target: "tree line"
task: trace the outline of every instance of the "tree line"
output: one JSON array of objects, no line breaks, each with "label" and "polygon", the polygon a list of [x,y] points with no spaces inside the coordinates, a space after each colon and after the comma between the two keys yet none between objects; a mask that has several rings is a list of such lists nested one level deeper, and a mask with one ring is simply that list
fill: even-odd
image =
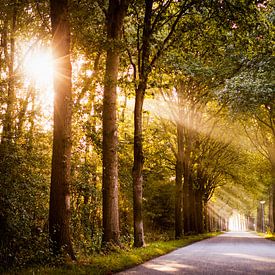
[{"label": "tree line", "polygon": [[[200,1],[196,0],[176,1],[130,1],[126,0],[92,1],[30,1],[5,1],[0,9],[1,60],[0,75],[1,132],[0,159],[1,190],[0,205],[1,243],[0,258],[4,265],[21,264],[43,261],[49,255],[59,255],[65,251],[72,259],[76,259],[75,251],[93,252],[98,249],[106,249],[132,241],[135,247],[145,246],[145,229],[149,232],[173,232],[174,238],[226,228],[225,217],[210,210],[209,202],[230,184],[243,187],[256,200],[264,196],[270,196],[270,228],[274,232],[274,152],[275,140],[274,95],[272,46],[274,18],[274,1]],[[46,116],[39,98],[35,79],[27,80],[22,65],[27,54],[39,45],[46,46],[52,46],[54,65],[54,102],[52,115]],[[45,129],[44,123],[53,120],[53,131]],[[263,163],[249,177],[245,171]],[[22,40],[29,41],[27,49],[19,48]],[[257,185],[259,181],[263,184],[262,191]],[[231,202],[233,208],[238,204]]]}]

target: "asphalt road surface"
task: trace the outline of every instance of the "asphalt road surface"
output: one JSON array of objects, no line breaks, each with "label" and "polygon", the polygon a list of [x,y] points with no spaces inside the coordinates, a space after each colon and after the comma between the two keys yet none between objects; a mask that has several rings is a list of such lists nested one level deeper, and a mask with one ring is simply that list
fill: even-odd
[{"label": "asphalt road surface", "polygon": [[253,233],[243,232],[229,232],[213,238],[207,239],[182,248],[176,250],[166,255],[156,258],[136,267],[127,270],[119,273],[119,275],[142,274],[158,275],[171,274],[214,274],[218,275],[235,274],[275,274],[275,242],[262,238]]}]

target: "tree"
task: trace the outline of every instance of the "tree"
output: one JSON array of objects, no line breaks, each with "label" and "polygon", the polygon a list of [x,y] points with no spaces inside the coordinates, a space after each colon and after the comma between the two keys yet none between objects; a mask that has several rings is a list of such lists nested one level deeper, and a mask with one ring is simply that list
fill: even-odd
[{"label": "tree", "polygon": [[15,76],[14,72],[15,52],[15,36],[17,20],[18,7],[17,3],[12,3],[10,10],[7,10],[6,17],[4,18],[3,33],[3,38],[4,58],[7,64],[7,71],[8,75],[7,88],[8,91],[7,96],[7,105],[4,119],[3,120],[3,129],[1,143],[6,143],[4,142],[11,143],[14,133],[14,119],[15,99],[16,101],[15,92]]},{"label": "tree", "polygon": [[[27,261],[33,261],[35,248],[40,246],[43,251],[47,250],[45,244],[48,239],[41,236],[48,214],[49,166],[49,152],[51,144],[50,134],[44,132],[39,125],[41,114],[38,110],[37,94],[27,86],[28,79],[24,76],[24,60],[32,45],[27,44],[27,49],[23,45],[22,41],[30,39],[35,40],[41,36],[42,30],[33,1],[2,1],[0,9],[0,33],[1,39],[0,60],[0,122],[1,126],[0,163],[0,226],[1,230],[0,237],[0,261],[3,266],[21,265]],[[26,259],[27,252],[29,257]]]},{"label": "tree", "polygon": [[241,72],[227,81],[225,88],[219,94],[219,99],[222,101],[227,103],[232,113],[237,116],[242,120],[244,128],[251,142],[254,146],[270,163],[270,172],[272,180],[271,187],[270,189],[272,194],[272,213],[271,218],[273,223],[271,227],[273,231],[275,227],[274,221],[275,209],[275,126],[275,107],[274,84],[270,80],[275,77],[273,71],[274,59],[272,56],[263,58],[258,56],[251,61],[249,61],[249,65],[243,68]]},{"label": "tree", "polygon": [[270,195],[272,203],[270,203],[272,215],[270,217],[272,221],[270,229],[274,231],[275,225],[274,221],[275,211],[275,119],[275,111],[274,82],[271,80],[274,79],[274,58],[272,55],[272,42],[274,31],[274,1],[269,1],[257,5],[258,9],[257,13],[261,16],[256,20],[250,22],[259,26],[253,29],[246,37],[249,43],[249,49],[240,47],[240,55],[237,57],[242,60],[242,66],[239,71],[227,79],[224,89],[217,92],[219,101],[228,106],[232,115],[240,120],[251,142],[261,155],[265,157],[270,164],[269,168],[271,177]]},{"label": "tree", "polygon": [[[192,22],[197,28],[190,28],[184,35],[179,27],[179,37],[177,45],[170,45],[170,50],[163,54],[162,59],[166,64],[162,67],[162,71],[166,71],[170,67],[174,67],[169,73],[176,71],[177,76],[183,74],[186,80],[185,87],[186,93],[190,93],[188,100],[184,103],[186,108],[189,110],[182,119],[184,123],[188,125],[184,127],[184,149],[183,158],[184,172],[183,197],[184,230],[187,234],[193,231],[202,231],[203,226],[202,221],[203,216],[202,211],[194,211],[199,209],[203,209],[203,203],[208,201],[223,175],[226,171],[222,171],[228,163],[229,167],[231,160],[234,164],[234,158],[220,167],[213,162],[212,166],[207,163],[207,158],[211,156],[211,151],[215,152],[218,148],[213,147],[214,141],[204,131],[203,124],[195,125],[201,116],[199,115],[203,110],[196,104],[200,101],[206,105],[208,100],[207,95],[211,89],[216,88],[224,83],[226,78],[236,74],[242,66],[242,61],[239,57],[239,51],[250,51],[250,46],[249,37],[245,35],[237,39],[238,35],[250,28],[255,36],[260,35],[255,29],[254,24],[259,12],[254,4],[251,4],[248,9],[255,10],[254,15],[243,18],[244,13],[239,10],[246,12],[245,5],[229,1],[222,3],[216,3],[210,6],[207,1],[203,6],[210,13],[207,18],[199,7],[197,15]],[[213,149],[204,151],[201,147],[205,139],[208,147]],[[197,90],[204,86],[206,86],[200,95],[197,94]],[[222,18],[227,22],[220,27],[219,23]],[[179,192],[176,192],[176,201],[179,200]],[[258,29],[262,32],[262,25]],[[176,176],[177,185],[179,176]],[[191,85],[187,84],[189,78]],[[234,22],[239,22],[235,26]],[[227,10],[228,14],[223,12]],[[219,55],[223,56],[222,60]],[[205,156],[201,156],[204,152]],[[228,46],[225,46],[225,41]]]},{"label": "tree", "polygon": [[178,119],[176,119],[177,135],[177,144],[176,167],[176,177],[175,182],[176,180],[175,197],[175,238],[179,238],[182,236],[183,232],[183,178],[183,173],[184,165],[183,167],[184,152],[184,148],[183,144],[184,140],[183,138],[184,134],[184,128],[181,122],[180,123],[180,118],[184,116],[183,103],[183,98],[182,94],[178,94],[178,104],[179,108],[178,115]]},{"label": "tree", "polygon": [[133,81],[135,85],[135,97],[134,120],[134,160],[132,173],[133,179],[133,201],[134,223],[134,246],[139,247],[144,246],[144,236],[142,212],[142,193],[143,177],[142,173],[144,161],[142,133],[143,131],[143,120],[142,116],[145,94],[148,84],[149,77],[160,56],[166,51],[173,42],[175,32],[180,22],[185,15],[188,16],[192,9],[196,7],[197,1],[190,0],[183,3],[174,3],[172,0],[165,3],[160,3],[156,1],[148,0],[140,7],[144,12],[143,21],[141,25],[140,11],[133,7],[136,17],[136,23],[137,25],[134,52],[128,47],[128,52],[131,64],[133,68]]},{"label": "tree", "polygon": [[119,244],[119,220],[118,197],[118,170],[117,147],[117,90],[117,82],[119,63],[120,42],[122,33],[123,22],[127,6],[127,1],[110,0],[108,10],[106,21],[107,29],[107,42],[109,43],[107,51],[106,64],[104,83],[103,114],[103,183],[102,187],[103,197],[103,233],[102,242],[103,246],[111,242],[115,244]]},{"label": "tree", "polygon": [[69,191],[70,177],[71,145],[71,128],[72,106],[71,75],[70,48],[70,26],[68,10],[68,0],[60,0],[56,1],[52,0],[50,4],[52,31],[52,39],[53,55],[55,62],[54,85],[55,94],[54,105],[54,125],[53,140],[52,165],[50,199],[49,220],[49,232],[51,248],[56,255],[60,254],[63,248],[69,254],[72,259],[75,259],[70,236],[70,189]]}]

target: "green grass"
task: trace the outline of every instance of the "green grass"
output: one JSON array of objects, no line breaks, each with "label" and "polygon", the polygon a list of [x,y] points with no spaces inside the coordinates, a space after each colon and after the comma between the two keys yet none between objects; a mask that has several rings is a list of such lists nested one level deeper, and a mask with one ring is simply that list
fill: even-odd
[{"label": "green grass", "polygon": [[258,235],[265,238],[270,240],[275,241],[275,234],[270,232],[265,233],[259,232],[257,232],[257,236]]},{"label": "green grass", "polygon": [[114,272],[118,272],[142,263],[148,260],[167,253],[179,248],[204,239],[218,235],[219,233],[208,233],[204,234],[184,237],[180,240],[162,241],[158,241],[147,244],[146,247],[140,248],[119,249],[106,255],[96,254],[92,256],[84,258],[79,258],[78,262],[67,264],[61,267],[37,267],[19,272],[16,274],[94,274],[98,275],[105,274],[110,274]]},{"label": "green grass", "polygon": [[268,233],[264,235],[265,238],[270,240],[275,241],[275,234],[269,233]]}]

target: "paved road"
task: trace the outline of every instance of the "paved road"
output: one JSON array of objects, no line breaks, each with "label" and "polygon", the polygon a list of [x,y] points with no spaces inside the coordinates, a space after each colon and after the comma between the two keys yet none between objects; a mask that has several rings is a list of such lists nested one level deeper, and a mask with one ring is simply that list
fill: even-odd
[{"label": "paved road", "polygon": [[120,275],[143,274],[157,275],[172,274],[214,274],[218,275],[235,274],[275,274],[275,242],[264,239],[252,233],[244,232],[229,232],[219,236],[198,242],[186,247],[174,251],[166,255],[154,259],[134,268],[118,273]]}]

